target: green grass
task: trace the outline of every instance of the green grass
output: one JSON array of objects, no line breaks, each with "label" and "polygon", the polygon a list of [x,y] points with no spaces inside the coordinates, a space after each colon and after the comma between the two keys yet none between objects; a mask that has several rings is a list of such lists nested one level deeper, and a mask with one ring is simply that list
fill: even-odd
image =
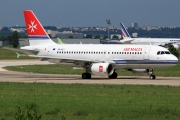
[{"label": "green grass", "polygon": [[0,119],[10,120],[14,119],[14,116],[17,111],[17,106],[20,106],[22,110],[25,110],[27,105],[30,104],[37,105],[37,109],[43,120],[51,120],[49,119],[57,120],[61,120],[64,118],[68,120],[117,120],[121,119],[126,120],[134,119],[132,120],[138,120],[142,119],[151,120],[157,119],[158,120],[171,119],[176,120],[174,119],[180,120],[180,100],[180,87],[160,86],[144,86],[136,85],[138,86],[128,85],[96,85],[74,84],[50,84],[28,83],[0,83]]}]

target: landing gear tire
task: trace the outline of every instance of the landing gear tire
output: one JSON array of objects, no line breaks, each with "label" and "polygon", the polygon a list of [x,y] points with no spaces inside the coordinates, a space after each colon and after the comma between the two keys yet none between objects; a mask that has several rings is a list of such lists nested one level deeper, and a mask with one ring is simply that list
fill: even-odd
[{"label": "landing gear tire", "polygon": [[91,79],[91,74],[89,73],[83,73],[82,75],[82,79]]},{"label": "landing gear tire", "polygon": [[150,75],[150,79],[156,79],[156,76],[154,75]]},{"label": "landing gear tire", "polygon": [[116,76],[118,76],[116,72],[113,72],[113,74],[109,76],[108,75],[109,79],[114,79],[118,77]]}]

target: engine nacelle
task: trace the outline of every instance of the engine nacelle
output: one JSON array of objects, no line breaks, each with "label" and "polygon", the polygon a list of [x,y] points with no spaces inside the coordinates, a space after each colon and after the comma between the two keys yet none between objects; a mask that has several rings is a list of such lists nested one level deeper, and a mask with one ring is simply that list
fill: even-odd
[{"label": "engine nacelle", "polygon": [[108,75],[109,76],[113,74],[114,70],[114,68],[112,64],[108,63],[93,63],[91,67],[91,71],[93,74],[100,75]]},{"label": "engine nacelle", "polygon": [[151,73],[153,72],[148,69],[127,69],[127,70],[132,72],[136,74],[153,74]]},{"label": "engine nacelle", "polygon": [[172,44],[174,48],[178,50],[179,48],[180,47],[176,44]]}]

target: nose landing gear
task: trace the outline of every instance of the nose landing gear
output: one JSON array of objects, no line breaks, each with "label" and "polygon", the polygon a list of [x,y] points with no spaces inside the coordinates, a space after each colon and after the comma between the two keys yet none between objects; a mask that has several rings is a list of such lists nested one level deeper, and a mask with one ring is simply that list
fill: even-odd
[{"label": "nose landing gear", "polygon": [[154,69],[151,70],[150,79],[156,79],[156,77],[154,73]]}]

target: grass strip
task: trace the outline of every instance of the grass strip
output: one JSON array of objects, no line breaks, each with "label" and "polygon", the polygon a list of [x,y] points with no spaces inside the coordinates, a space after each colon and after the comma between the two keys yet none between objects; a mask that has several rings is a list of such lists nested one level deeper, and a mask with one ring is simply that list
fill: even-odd
[{"label": "grass strip", "polygon": [[161,120],[167,119],[180,120],[180,100],[180,87],[161,86],[157,86],[125,85],[96,85],[74,84],[52,84],[30,83],[0,83],[0,119],[14,119],[17,111],[17,105],[22,111],[26,111],[26,106],[35,106],[36,110],[43,120],[47,120],[51,119],[56,120],[62,119],[79,120],[110,120],[108,119],[115,120],[120,119],[127,120],[131,119],[136,120],[143,120],[141,119],[152,120],[156,119]]}]

